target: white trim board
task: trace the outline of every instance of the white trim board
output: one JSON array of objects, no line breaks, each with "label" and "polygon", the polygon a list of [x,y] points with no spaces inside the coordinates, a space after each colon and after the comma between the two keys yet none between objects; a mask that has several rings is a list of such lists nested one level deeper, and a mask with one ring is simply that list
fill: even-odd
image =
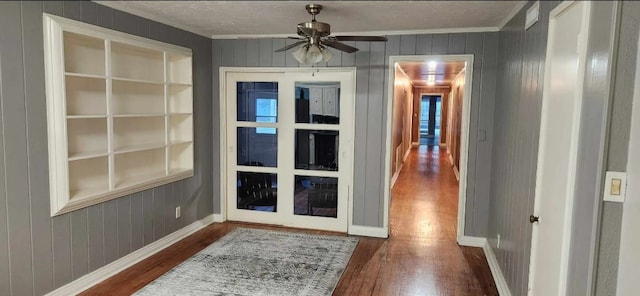
[{"label": "white trim board", "polygon": [[[460,54],[458,55],[425,55],[391,56],[389,57],[387,94],[386,97],[387,102],[385,152],[385,163],[383,201],[383,228],[389,230],[390,199],[391,193],[392,143],[392,131],[393,105],[395,74],[395,67],[396,63],[411,61],[417,61],[422,62],[430,60],[437,60],[441,62],[466,62],[466,65],[473,65],[474,56],[471,54]],[[468,153],[470,112],[471,106],[470,101],[472,97],[473,73],[473,66],[465,67],[465,82],[462,114],[460,159],[461,169],[459,179],[464,181],[459,182],[457,226],[457,238],[464,236],[465,228],[466,184]]]},{"label": "white trim board", "polygon": [[354,225],[350,225],[348,232],[349,235],[354,235],[370,237],[387,238],[388,236],[388,228],[373,227],[367,226]]},{"label": "white trim board", "polygon": [[213,223],[215,218],[212,214],[170,234],[125,256],[75,280],[45,295],[56,296],[76,295],[113,276],[122,271],[168,247]]},{"label": "white trim board", "polygon": [[490,245],[486,239],[485,240],[483,247],[482,247],[490,269],[495,283],[498,291],[499,295],[504,296],[511,296],[511,293],[505,277],[493,251],[493,249]]}]

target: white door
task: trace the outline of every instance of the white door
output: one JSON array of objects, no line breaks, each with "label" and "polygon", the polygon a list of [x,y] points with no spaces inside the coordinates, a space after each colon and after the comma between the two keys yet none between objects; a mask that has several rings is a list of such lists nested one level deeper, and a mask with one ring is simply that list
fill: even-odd
[{"label": "white door", "polygon": [[[530,218],[533,225],[529,281],[529,295],[566,295],[566,285],[575,178],[576,161],[585,59],[585,49],[587,43],[590,3],[581,1],[571,2],[567,1],[562,3],[551,12],[549,28],[543,97],[536,184],[534,213]],[[535,217],[539,217],[539,221],[535,222]]]},{"label": "white door", "polygon": [[353,167],[353,129],[354,71],[334,71],[330,73],[294,70],[295,72],[262,73],[226,72],[227,176],[227,218],[231,220],[346,232],[347,228]]}]

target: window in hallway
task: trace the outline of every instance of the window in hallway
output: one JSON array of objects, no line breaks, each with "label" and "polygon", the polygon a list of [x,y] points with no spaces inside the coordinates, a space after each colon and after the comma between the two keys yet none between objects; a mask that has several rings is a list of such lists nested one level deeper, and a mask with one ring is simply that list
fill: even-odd
[{"label": "window in hallway", "polygon": [[420,145],[438,146],[440,142],[441,112],[441,96],[436,96],[424,95],[421,97],[420,112]]}]

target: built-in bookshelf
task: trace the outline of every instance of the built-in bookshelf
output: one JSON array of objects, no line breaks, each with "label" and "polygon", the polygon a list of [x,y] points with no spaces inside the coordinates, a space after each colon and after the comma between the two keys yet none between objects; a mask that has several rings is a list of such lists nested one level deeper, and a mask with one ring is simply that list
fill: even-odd
[{"label": "built-in bookshelf", "polygon": [[45,51],[50,178],[51,212],[53,216],[122,196],[192,176],[194,166],[192,56],[190,49],[130,35],[59,17],[45,14]]}]

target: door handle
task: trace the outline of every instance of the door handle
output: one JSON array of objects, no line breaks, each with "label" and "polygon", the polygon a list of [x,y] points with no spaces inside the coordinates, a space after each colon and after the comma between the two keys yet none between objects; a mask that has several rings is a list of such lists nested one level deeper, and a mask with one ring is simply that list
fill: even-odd
[{"label": "door handle", "polygon": [[529,221],[530,223],[534,223],[539,222],[539,218],[538,216],[530,215],[529,217]]}]

